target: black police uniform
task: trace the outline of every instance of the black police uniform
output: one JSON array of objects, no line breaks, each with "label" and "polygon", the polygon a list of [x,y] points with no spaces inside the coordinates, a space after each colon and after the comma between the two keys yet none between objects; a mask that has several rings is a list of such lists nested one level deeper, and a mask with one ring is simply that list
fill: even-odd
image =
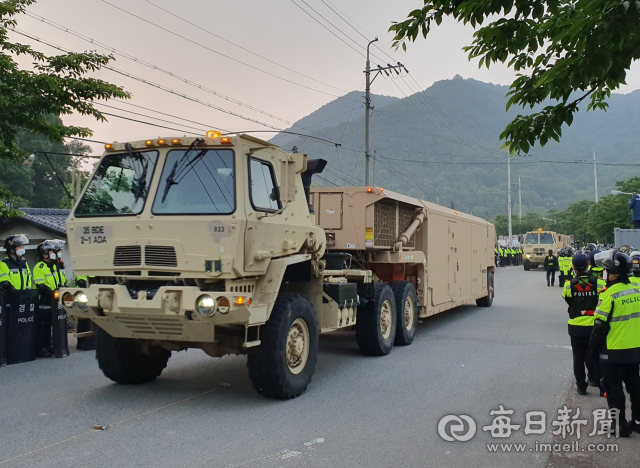
[{"label": "black police uniform", "polygon": [[558,259],[554,254],[549,254],[545,259],[544,263],[544,267],[546,271],[547,285],[550,286],[554,286],[555,282],[555,272],[558,271]]}]

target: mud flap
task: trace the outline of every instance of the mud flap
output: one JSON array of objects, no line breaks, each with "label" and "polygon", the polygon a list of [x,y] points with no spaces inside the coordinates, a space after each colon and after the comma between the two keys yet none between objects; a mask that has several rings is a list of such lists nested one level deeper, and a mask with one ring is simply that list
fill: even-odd
[{"label": "mud flap", "polygon": [[8,316],[7,311],[5,305],[5,293],[0,291],[0,367],[7,365],[8,339]]},{"label": "mud flap", "polygon": [[[94,322],[89,319],[83,319],[79,318],[77,322],[77,333],[78,335],[76,349],[79,350],[95,350],[97,341],[97,332],[98,326]],[[88,334],[92,333],[93,335],[79,336],[86,333]]]},{"label": "mud flap", "polygon": [[8,309],[8,343],[7,360],[8,364],[15,364],[33,361],[36,356],[36,311],[38,303],[36,291],[25,290],[12,293],[9,297],[10,305]]},{"label": "mud flap", "polygon": [[67,328],[67,315],[60,302],[59,298],[52,298],[51,305],[51,320],[53,331],[53,352],[56,358],[61,358],[69,356]]}]

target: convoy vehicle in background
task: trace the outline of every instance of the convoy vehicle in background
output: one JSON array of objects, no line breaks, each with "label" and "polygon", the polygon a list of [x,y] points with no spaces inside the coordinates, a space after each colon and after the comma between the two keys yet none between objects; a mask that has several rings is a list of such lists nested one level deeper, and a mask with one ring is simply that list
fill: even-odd
[{"label": "convoy vehicle in background", "polygon": [[527,232],[524,239],[523,248],[524,252],[523,259],[524,270],[528,271],[532,268],[537,268],[544,265],[544,259],[550,249],[556,254],[558,250],[567,246],[571,246],[573,242],[573,237],[569,235],[560,234],[550,231],[545,231],[539,228],[537,231]]},{"label": "convoy vehicle in background", "polygon": [[315,370],[320,333],[353,328],[361,351],[369,355],[386,355],[394,345],[409,345],[413,341],[419,319],[475,300],[480,307],[493,304],[495,226],[481,219],[376,187],[310,189],[312,176],[323,171],[326,160],[309,160],[305,154],[287,153],[273,144],[245,134],[226,136],[210,131],[206,138],[164,138],[106,145],[105,153],[66,221],[75,273],[96,277],[88,288],[61,289],[62,304],[69,314],[92,320],[98,327],[96,358],[105,376],[123,384],[140,384],[155,379],[164,370],[171,353],[197,347],[212,357],[247,353],[249,376],[255,389],[266,397],[289,399],[304,393]]}]

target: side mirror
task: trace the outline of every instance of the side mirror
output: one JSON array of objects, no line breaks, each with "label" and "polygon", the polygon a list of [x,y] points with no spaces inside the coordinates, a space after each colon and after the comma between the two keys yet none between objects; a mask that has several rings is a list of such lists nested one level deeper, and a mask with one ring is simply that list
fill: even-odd
[{"label": "side mirror", "polygon": [[270,200],[279,202],[280,200],[280,191],[278,186],[274,186],[271,192],[270,196]]}]

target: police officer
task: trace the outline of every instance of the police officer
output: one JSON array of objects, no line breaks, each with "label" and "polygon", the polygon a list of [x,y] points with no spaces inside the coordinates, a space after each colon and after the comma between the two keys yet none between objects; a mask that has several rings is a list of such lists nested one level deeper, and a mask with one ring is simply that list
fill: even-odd
[{"label": "police officer", "polygon": [[499,255],[500,257],[499,247],[496,245],[494,249],[495,257],[495,266],[498,267],[499,265]]},{"label": "police officer", "polygon": [[4,247],[8,256],[0,262],[0,281],[4,291],[11,292],[31,289],[31,272],[29,266],[24,258],[25,250],[24,246],[29,243],[27,236],[22,234],[10,236],[5,240]]},{"label": "police officer", "polygon": [[[598,302],[599,293],[605,288],[605,282],[590,274],[588,267],[588,259],[586,255],[578,254],[572,258],[572,266],[575,272],[575,277],[564,283],[563,296],[569,307],[568,333],[570,337],[573,354],[573,365],[578,394],[586,395],[588,385],[599,387],[601,378],[599,362],[588,353],[589,341],[595,318],[594,312]],[[604,396],[604,390],[600,389],[600,395]],[[586,366],[588,377],[585,373]]]},{"label": "police officer", "polygon": [[57,275],[58,287],[66,286],[67,282],[65,266],[63,261],[61,257],[61,253],[66,243],[64,240],[55,239],[51,242],[53,242],[55,246],[55,253],[57,262],[56,265]]},{"label": "police officer", "polygon": [[558,258],[553,254],[553,250],[549,248],[548,254],[545,258],[544,265],[545,271],[546,269],[547,286],[555,286],[555,273],[558,269]]},{"label": "police officer", "polygon": [[[598,266],[605,269],[607,278],[607,289],[601,293],[595,313],[595,321],[590,341],[590,348],[592,353],[599,356],[607,393],[608,408],[619,410],[618,428],[621,436],[626,437],[630,436],[632,430],[640,432],[640,290],[628,281],[631,268],[631,258],[625,254],[612,250],[596,254],[595,261]],[[630,425],[626,420],[623,381],[630,396],[632,417]]]},{"label": "police officer", "polygon": [[590,270],[594,276],[599,277],[597,278],[603,279],[604,271],[604,269],[599,267],[596,265],[594,260],[595,256],[596,255],[601,252],[600,250],[596,249],[595,250],[591,250],[589,253],[589,260]]},{"label": "police officer", "polygon": [[40,301],[36,319],[37,325],[37,353],[39,357],[47,357],[52,354],[51,337],[52,326],[51,315],[51,309],[53,297],[53,293],[59,286],[59,276],[57,266],[58,258],[55,252],[59,244],[51,240],[47,240],[38,245],[36,252],[37,256],[40,260],[34,267],[33,274],[33,287],[39,291]]}]

